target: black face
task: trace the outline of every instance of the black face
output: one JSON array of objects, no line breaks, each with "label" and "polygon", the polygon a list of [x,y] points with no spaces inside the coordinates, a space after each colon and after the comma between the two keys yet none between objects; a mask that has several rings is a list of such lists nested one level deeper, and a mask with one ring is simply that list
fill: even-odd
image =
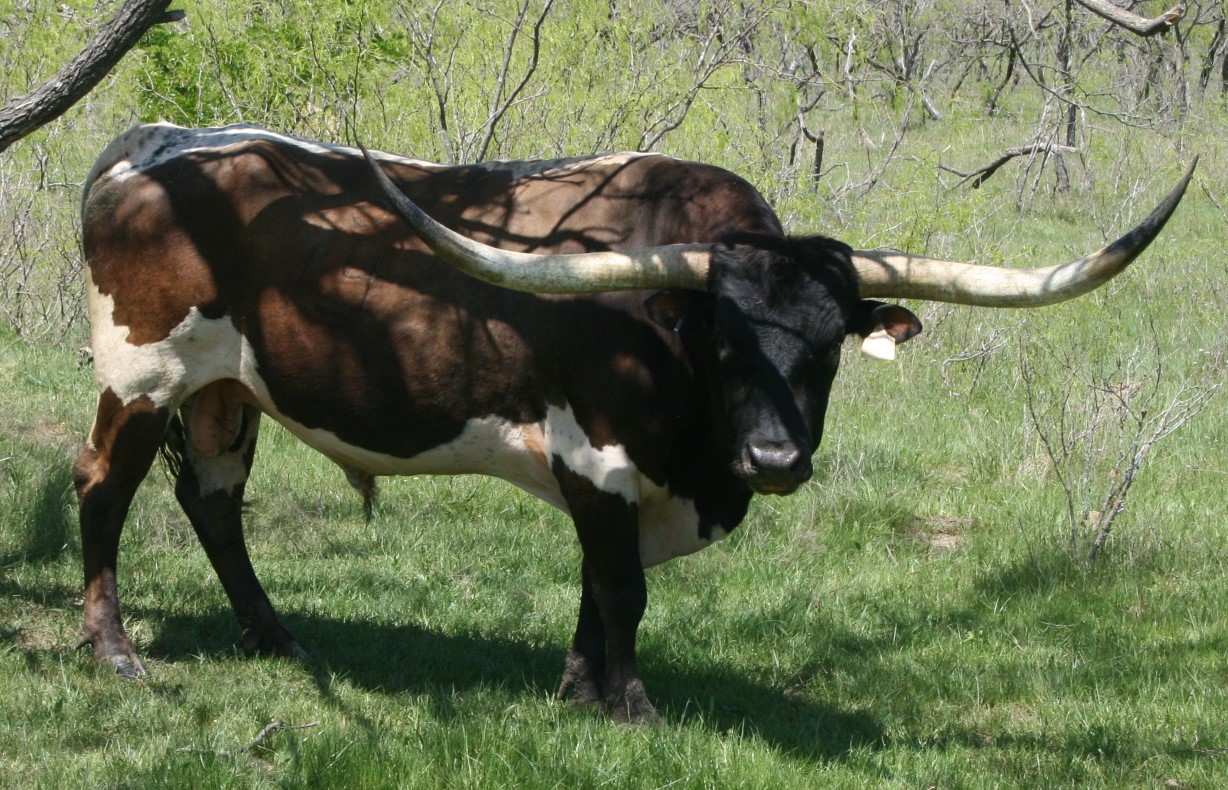
[{"label": "black face", "polygon": [[842,340],[851,329],[858,302],[856,278],[847,246],[824,238],[790,239],[766,236],[731,236],[712,258],[709,289],[714,297],[714,332],[732,469],[758,493],[790,494],[812,475],[811,456],[820,443],[831,387],[839,365]]},{"label": "black face", "polygon": [[655,295],[647,305],[651,317],[695,340],[696,324],[703,324],[702,339],[690,345],[691,352],[714,357],[717,420],[729,469],[758,493],[790,494],[812,475],[811,457],[820,444],[831,387],[839,366],[842,342],[848,334],[867,335],[882,329],[896,342],[904,342],[922,330],[919,320],[904,307],[859,299],[857,280],[849,246],[823,237],[787,238],[755,234],[730,235],[714,250],[709,271],[709,296],[698,310],[695,301],[669,292]]}]

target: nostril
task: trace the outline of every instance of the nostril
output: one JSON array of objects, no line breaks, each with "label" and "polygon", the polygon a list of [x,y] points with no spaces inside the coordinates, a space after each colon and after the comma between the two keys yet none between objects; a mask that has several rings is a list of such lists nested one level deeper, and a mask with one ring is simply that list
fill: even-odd
[{"label": "nostril", "polygon": [[766,442],[747,445],[747,456],[748,466],[753,473],[794,471],[800,461],[804,460],[802,453],[795,447],[773,442]]},{"label": "nostril", "polygon": [[813,470],[808,455],[791,444],[771,442],[748,443],[743,446],[742,458],[743,476],[747,483],[758,493],[789,494],[810,479]]}]

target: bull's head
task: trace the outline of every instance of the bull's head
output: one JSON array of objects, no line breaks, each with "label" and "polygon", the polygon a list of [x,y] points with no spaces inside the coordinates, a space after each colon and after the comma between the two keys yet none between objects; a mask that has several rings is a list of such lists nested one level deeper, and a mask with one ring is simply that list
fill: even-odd
[{"label": "bull's head", "polygon": [[689,298],[681,291],[665,291],[648,300],[649,316],[668,327],[684,327],[682,342],[696,340],[688,350],[692,356],[707,356],[717,372],[721,401],[719,430],[732,471],[759,493],[789,494],[812,475],[811,456],[821,440],[828,398],[839,364],[842,343],[848,334],[885,337],[889,343],[903,342],[921,331],[920,322],[904,307],[859,299],[851,249],[843,243],[822,237],[792,238],[761,234],[732,234],[711,248],[706,298]]},{"label": "bull's head", "polygon": [[538,293],[583,293],[617,290],[659,289],[708,292],[709,300],[650,298],[647,313],[670,326],[701,323],[717,357],[730,462],[735,473],[760,493],[791,493],[811,476],[811,456],[820,442],[829,393],[838,367],[841,343],[849,333],[862,336],[867,354],[892,357],[895,344],[915,336],[922,328],[914,315],[903,307],[862,298],[909,298],[992,307],[1036,307],[1071,299],[1095,289],[1125,269],[1156,237],[1181,200],[1197,160],[1171,192],[1137,227],[1103,249],[1068,263],[1039,269],[1005,269],[882,251],[859,251],[827,238],[734,234],[715,244],[678,244],[642,249],[564,255],[523,253],[490,247],[456,233],[434,221],[402,193],[368,155],[373,170],[391,206],[437,254],[476,278],[507,288]]}]

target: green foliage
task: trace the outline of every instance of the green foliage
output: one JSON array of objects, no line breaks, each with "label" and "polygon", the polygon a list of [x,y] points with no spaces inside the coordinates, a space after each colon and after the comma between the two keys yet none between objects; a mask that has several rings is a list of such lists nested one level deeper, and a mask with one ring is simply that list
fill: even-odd
[{"label": "green foliage", "polygon": [[27,91],[38,85],[63,65],[62,53],[78,48],[85,35],[86,26],[90,20],[88,9],[91,4],[78,0],[74,2],[52,2],[48,0],[5,1],[0,4],[0,97],[7,98]]},{"label": "green foliage", "polygon": [[340,97],[344,92],[357,101],[361,87],[359,76],[370,79],[380,73],[374,69],[380,49],[367,46],[364,36],[374,20],[368,18],[369,4],[258,3],[244,4],[187,3],[187,23],[154,27],[136,52],[141,66],[138,91],[141,120],[167,120],[184,125],[219,125],[232,122],[277,121],[284,126],[315,128],[324,133],[341,129]]}]

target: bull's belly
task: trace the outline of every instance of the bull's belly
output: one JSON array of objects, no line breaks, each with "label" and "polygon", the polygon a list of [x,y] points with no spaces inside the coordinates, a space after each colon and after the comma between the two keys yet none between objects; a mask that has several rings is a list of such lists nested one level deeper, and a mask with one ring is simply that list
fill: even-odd
[{"label": "bull's belly", "polygon": [[586,478],[599,490],[618,495],[638,506],[640,557],[645,568],[697,551],[728,535],[717,526],[707,538],[701,536],[699,514],[692,499],[677,497],[642,474],[628,460],[625,450],[617,444],[594,448],[578,426],[569,408],[551,407],[544,422],[522,424],[495,417],[471,419],[456,439],[405,459],[347,444],[330,432],[301,425],[279,413],[271,402],[260,407],[311,447],[340,464],[377,475],[476,474],[501,478],[564,512],[570,512],[550,465],[550,458],[557,458],[573,472]]},{"label": "bull's belly", "polygon": [[566,509],[560,489],[542,453],[540,428],[535,424],[518,424],[496,417],[471,419],[455,439],[407,458],[370,450],[345,442],[332,432],[305,426],[281,414],[274,404],[260,403],[261,408],[304,442],[339,464],[380,476],[406,476],[428,474],[454,475],[473,474],[492,476],[506,480],[554,506]]}]

